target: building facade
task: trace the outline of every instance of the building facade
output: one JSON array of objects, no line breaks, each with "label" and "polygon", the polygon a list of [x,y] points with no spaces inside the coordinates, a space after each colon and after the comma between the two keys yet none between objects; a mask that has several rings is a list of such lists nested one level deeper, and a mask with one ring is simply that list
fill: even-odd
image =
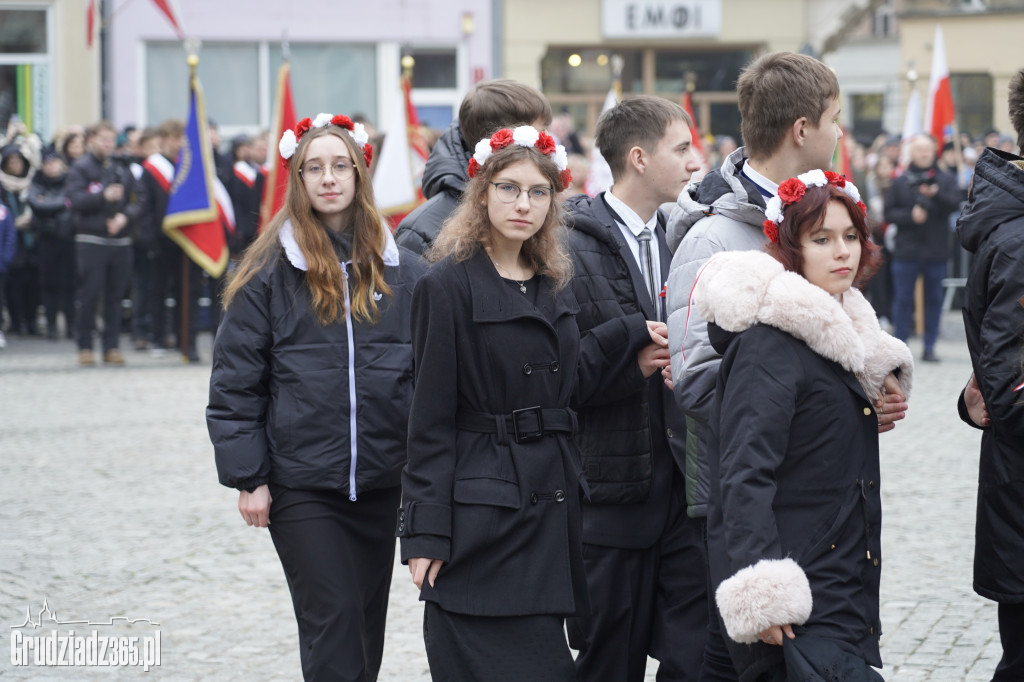
[{"label": "building facade", "polygon": [[[265,129],[270,125],[277,71],[287,54],[291,67],[291,81],[297,114],[301,116],[322,111],[365,115],[371,121],[384,123],[400,101],[401,56],[408,54],[415,58],[413,98],[425,123],[441,129],[451,121],[465,92],[477,81],[492,76],[491,5],[469,0],[378,0],[372,3],[336,2],[297,5],[276,0],[177,0],[180,27],[187,36],[200,41],[198,72],[206,95],[208,115],[220,126],[222,137]],[[155,125],[165,118],[185,116],[188,92],[186,49],[170,21],[150,2],[141,0],[121,6],[108,24],[106,77],[109,84],[107,110],[115,124]]]}]

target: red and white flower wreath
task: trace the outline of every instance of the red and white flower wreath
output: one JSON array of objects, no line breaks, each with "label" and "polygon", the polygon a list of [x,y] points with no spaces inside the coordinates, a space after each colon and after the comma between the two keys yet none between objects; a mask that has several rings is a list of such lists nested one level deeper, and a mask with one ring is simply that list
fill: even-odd
[{"label": "red and white flower wreath", "polygon": [[353,123],[349,117],[344,115],[334,115],[327,113],[319,113],[314,120],[307,117],[299,121],[294,128],[283,132],[279,145],[279,151],[283,159],[289,162],[296,150],[301,137],[312,128],[322,128],[332,124],[347,130],[350,136],[362,151],[367,168],[369,167],[373,156],[372,147],[369,143],[369,137],[362,123]]},{"label": "red and white flower wreath", "polygon": [[572,180],[568,165],[568,157],[564,146],[556,143],[553,137],[546,132],[537,130],[531,126],[520,126],[513,129],[504,128],[494,133],[491,137],[482,139],[476,145],[473,156],[469,163],[468,176],[472,179],[494,152],[514,144],[526,147],[535,147],[544,154],[551,157],[559,171],[560,191],[566,189]]},{"label": "red and white flower wreath", "polygon": [[766,218],[763,224],[763,233],[774,243],[779,243],[778,226],[783,220],[783,208],[799,202],[803,197],[807,188],[829,185],[836,186],[848,196],[866,213],[866,206],[861,200],[860,193],[854,184],[841,175],[832,171],[824,171],[816,169],[787,180],[780,184],[777,195],[771,198],[767,203],[765,214]]}]

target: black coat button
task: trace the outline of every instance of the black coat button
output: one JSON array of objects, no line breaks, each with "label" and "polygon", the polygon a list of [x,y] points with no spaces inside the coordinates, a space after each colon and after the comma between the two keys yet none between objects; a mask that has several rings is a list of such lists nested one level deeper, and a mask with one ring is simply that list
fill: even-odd
[{"label": "black coat button", "polygon": [[552,373],[557,373],[560,369],[560,365],[558,361],[551,363],[550,369]]},{"label": "black coat button", "polygon": [[403,532],[405,527],[404,522],[399,522],[398,526],[397,527],[398,532]]},{"label": "black coat button", "polygon": [[876,487],[876,483],[873,481],[869,481],[868,486],[870,489],[874,489]]},{"label": "black coat button", "polygon": [[524,375],[529,375],[532,373],[533,369],[531,365],[532,364],[527,363],[523,365],[522,371]]},{"label": "black coat button", "polygon": [[532,493],[530,497],[530,500],[533,505],[537,504],[539,500],[539,497],[537,493]]},{"label": "black coat button", "polygon": [[554,493],[554,497],[555,501],[559,503],[564,502],[566,497],[564,491],[560,490],[556,490]]},{"label": "black coat button", "polygon": [[666,434],[667,438],[672,439],[674,436],[674,432],[671,428],[667,428],[669,429],[666,429]]}]

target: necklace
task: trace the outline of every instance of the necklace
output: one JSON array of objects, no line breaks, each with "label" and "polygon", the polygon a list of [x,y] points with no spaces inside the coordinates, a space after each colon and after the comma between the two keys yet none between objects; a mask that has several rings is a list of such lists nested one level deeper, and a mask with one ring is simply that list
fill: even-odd
[{"label": "necklace", "polygon": [[521,281],[514,278],[501,266],[497,262],[492,259],[492,262],[496,268],[502,276],[507,278],[518,284],[520,292],[525,295],[527,291],[525,284],[526,279]]}]

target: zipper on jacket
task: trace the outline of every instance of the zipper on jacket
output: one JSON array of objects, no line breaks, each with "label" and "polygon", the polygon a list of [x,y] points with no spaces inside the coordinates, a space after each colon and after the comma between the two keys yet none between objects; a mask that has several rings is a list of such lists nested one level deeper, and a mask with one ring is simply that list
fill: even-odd
[{"label": "zipper on jacket", "polygon": [[350,488],[349,501],[357,501],[356,486],[357,446],[356,395],[355,359],[354,338],[352,325],[348,278],[346,263],[342,262],[345,314],[348,349],[348,368],[350,411],[350,465],[349,480]]}]

